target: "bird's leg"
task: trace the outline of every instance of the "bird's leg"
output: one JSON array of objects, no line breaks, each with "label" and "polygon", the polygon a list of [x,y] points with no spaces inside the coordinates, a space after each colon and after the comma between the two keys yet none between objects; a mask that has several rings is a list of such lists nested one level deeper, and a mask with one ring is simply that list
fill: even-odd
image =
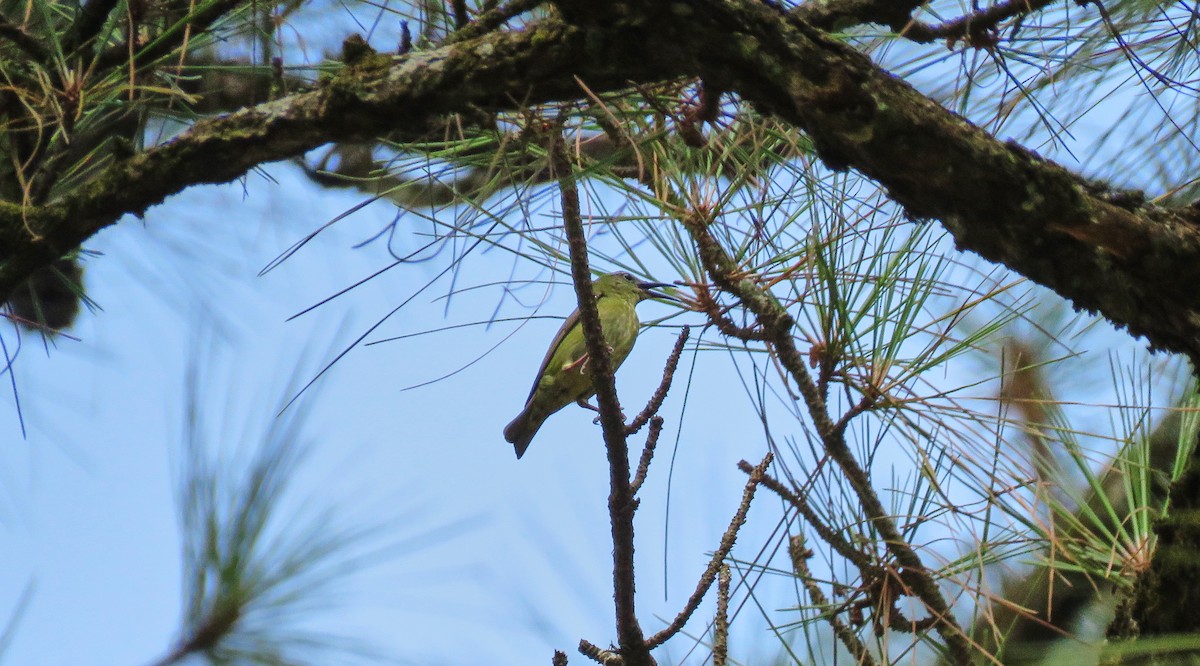
[{"label": "bird's leg", "polygon": [[[589,356],[585,353],[578,359],[563,367],[564,372],[573,370],[577,367],[579,368],[581,373],[586,371],[589,360]],[[607,349],[611,356],[614,350],[612,346],[607,346]]]},{"label": "bird's leg", "polygon": [[[568,372],[578,367],[581,373],[586,371],[589,358],[588,354],[585,353],[578,359],[563,367],[563,371]],[[590,404],[584,397],[576,401],[576,404],[586,409],[599,413],[599,408]],[[593,421],[594,425],[599,423],[599,417],[596,417]],[[607,346],[610,355],[613,351],[613,347]]]},{"label": "bird's leg", "polygon": [[599,407],[591,405],[586,398],[582,398],[578,400],[577,399],[576,404],[583,408],[597,412],[597,416],[593,420],[593,425],[598,425],[600,422]]},{"label": "bird's leg", "polygon": [[579,368],[581,372],[585,370],[589,356],[585,353],[578,359],[563,366],[562,371],[565,373]]},{"label": "bird's leg", "polygon": [[[600,410],[599,407],[591,405],[586,399],[580,399],[575,402],[579,406],[596,412],[599,414]],[[593,420],[593,424],[597,426],[600,422],[600,417],[598,414]],[[621,417],[622,421],[626,420],[622,412]]]}]

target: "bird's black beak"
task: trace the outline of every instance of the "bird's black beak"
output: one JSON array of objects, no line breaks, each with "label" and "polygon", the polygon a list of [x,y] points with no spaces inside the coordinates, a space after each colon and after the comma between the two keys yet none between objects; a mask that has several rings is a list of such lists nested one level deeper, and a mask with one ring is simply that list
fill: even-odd
[{"label": "bird's black beak", "polygon": [[638,286],[642,291],[645,298],[652,298],[670,300],[679,300],[675,296],[658,292],[652,291],[652,289],[661,288],[673,288],[676,286],[668,283],[648,282],[638,282]]}]

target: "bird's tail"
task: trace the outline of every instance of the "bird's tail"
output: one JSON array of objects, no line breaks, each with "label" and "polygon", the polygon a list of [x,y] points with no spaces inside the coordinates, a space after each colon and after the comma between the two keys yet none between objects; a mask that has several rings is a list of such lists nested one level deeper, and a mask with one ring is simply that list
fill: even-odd
[{"label": "bird's tail", "polygon": [[535,420],[529,409],[525,409],[514,420],[505,427],[504,436],[507,441],[513,444],[518,460],[522,457],[543,421]]}]

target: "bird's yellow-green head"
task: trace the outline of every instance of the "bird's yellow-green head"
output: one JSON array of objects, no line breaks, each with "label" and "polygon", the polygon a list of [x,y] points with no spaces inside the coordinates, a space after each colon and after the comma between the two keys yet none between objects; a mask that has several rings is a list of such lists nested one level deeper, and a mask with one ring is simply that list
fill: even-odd
[{"label": "bird's yellow-green head", "polygon": [[674,286],[666,283],[650,282],[639,282],[632,274],[625,272],[616,272],[603,275],[593,282],[593,289],[597,298],[605,297],[628,298],[634,299],[635,303],[648,298],[671,298],[667,295],[651,291],[651,289]]}]

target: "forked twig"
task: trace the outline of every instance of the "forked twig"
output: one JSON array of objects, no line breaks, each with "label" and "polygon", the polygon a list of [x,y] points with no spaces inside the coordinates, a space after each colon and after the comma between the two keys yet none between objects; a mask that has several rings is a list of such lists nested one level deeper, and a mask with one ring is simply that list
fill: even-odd
[{"label": "forked twig", "polygon": [[[793,568],[793,572],[807,591],[814,607],[821,608],[829,606],[829,601],[814,580],[809,569],[807,561],[812,555],[812,551],[808,549],[802,535],[794,535],[789,542],[789,553]],[[831,610],[822,613],[833,629],[835,634],[853,656],[855,663],[861,666],[875,666],[876,662],[869,651],[852,629],[839,619],[835,611]]]},{"label": "forked twig", "polygon": [[668,393],[683,350],[690,333],[690,327],[685,325],[681,330],[671,354],[668,358],[660,384],[643,410],[626,426],[626,435],[636,434],[660,409]]},{"label": "forked twig", "polygon": [[754,468],[744,490],[741,502],[710,561],[708,566],[700,578],[696,588],[683,608],[670,625],[652,636],[646,642],[647,648],[652,649],[662,644],[680,631],[699,605],[707,591],[712,585],[725,559],[735,544],[738,532],[745,522],[748,511],[756,490],[773,458],[772,454],[768,452],[759,465]]},{"label": "forked twig", "polygon": [[[815,531],[821,540],[829,544],[837,553],[851,562],[865,575],[868,570],[873,570],[877,565],[865,554],[856,548],[821,519],[803,497],[790,489],[780,481],[769,475],[764,475],[761,483],[795,508]],[[755,470],[743,461],[739,465],[739,469],[745,473],[750,474]]]}]

